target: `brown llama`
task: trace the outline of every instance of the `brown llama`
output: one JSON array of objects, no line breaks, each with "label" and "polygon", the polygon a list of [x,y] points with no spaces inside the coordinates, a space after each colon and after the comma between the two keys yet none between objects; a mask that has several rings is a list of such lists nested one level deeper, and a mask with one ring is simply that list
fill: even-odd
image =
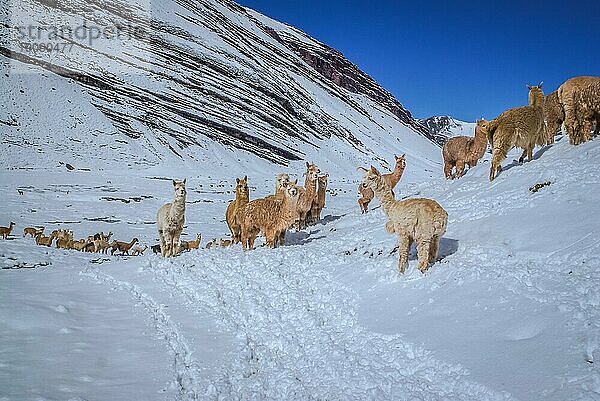
[{"label": "brown llama", "polygon": [[111,256],[112,254],[113,256],[116,251],[120,251],[122,256],[123,255],[129,255],[129,251],[133,246],[134,244],[139,242],[138,238],[133,238],[131,242],[128,242],[130,243],[115,240],[111,245]]},{"label": "brown llama", "polygon": [[226,239],[221,239],[220,242],[220,247],[228,247],[232,244],[232,240]]},{"label": "brown llama", "polygon": [[23,238],[24,237],[28,236],[26,235],[31,235],[32,238],[34,238],[38,233],[41,234],[44,232],[45,227],[40,227],[42,228],[38,229],[34,227],[26,227],[24,230]]},{"label": "brown llama", "polygon": [[71,241],[70,246],[71,249],[79,251],[83,251],[85,248],[89,243],[89,242],[84,239],[81,239],[77,241]]},{"label": "brown llama", "polygon": [[172,181],[175,193],[175,198],[173,202],[163,205],[159,210],[157,214],[157,225],[159,236],[162,256],[167,257],[176,256],[179,252],[179,239],[185,222],[186,178],[182,181],[178,182],[174,180]]},{"label": "brown llama", "polygon": [[318,182],[317,197],[316,206],[311,210],[312,216],[312,220],[316,222],[321,220],[321,213],[325,206],[326,196],[326,191],[328,180],[329,174],[324,174],[326,175],[318,177]]},{"label": "brown llama", "polygon": [[423,198],[408,199],[400,201],[395,199],[389,186],[377,169],[372,166],[369,170],[363,169],[365,173],[363,181],[368,188],[372,189],[380,201],[388,220],[385,226],[387,231],[398,235],[399,254],[400,254],[398,266],[400,273],[404,273],[408,260],[408,255],[412,241],[416,242],[418,258],[418,268],[423,273],[428,269],[429,265],[437,260],[440,241],[446,229],[448,218],[447,212],[434,200]]},{"label": "brown llama", "polygon": [[236,178],[236,199],[230,202],[226,210],[226,221],[231,233],[233,242],[238,244],[241,240],[241,218],[240,214],[243,210],[245,206],[249,201],[249,191],[247,183],[248,179],[246,175],[243,179]]},{"label": "brown llama", "polygon": [[258,199],[249,202],[246,206],[244,212],[244,217],[242,225],[242,245],[245,250],[254,248],[254,242],[259,233],[264,233],[267,247],[273,248],[279,244],[280,233],[288,229],[300,218],[298,210],[300,191],[298,190],[297,181],[289,183],[285,188],[284,196],[280,198],[270,197]]},{"label": "brown llama", "polygon": [[600,80],[590,84],[574,93],[574,104],[575,120],[573,128],[576,136],[580,141],[579,143],[585,142],[591,140],[592,134],[597,136],[600,131]]},{"label": "brown llama", "polygon": [[493,120],[489,121],[483,120],[481,128],[485,133],[492,148],[493,152],[489,178],[491,182],[502,169],[501,163],[506,158],[508,151],[515,147],[524,149],[519,161],[523,162],[526,154],[530,162],[533,157],[533,150],[536,145],[544,145],[546,141],[544,114],[544,105],[545,97],[540,84],[536,86],[528,86],[529,92],[529,105],[507,110]]},{"label": "brown llama", "polygon": [[[485,132],[481,129],[483,121],[477,121],[474,137],[464,136],[458,136],[448,139],[442,148],[442,154],[444,162],[444,174],[447,179],[459,178],[463,176],[465,165],[470,168],[474,167],[485,153],[487,146],[487,138]],[[456,170],[456,175],[452,174],[454,167]]]},{"label": "brown llama", "polygon": [[189,251],[193,249],[198,249],[201,241],[201,234],[198,233],[195,240],[192,240],[188,241],[182,240],[180,245],[181,251]]},{"label": "brown llama", "polygon": [[52,234],[48,237],[47,237],[40,233],[41,234],[36,235],[35,239],[37,245],[47,246],[50,247],[56,235]]},{"label": "brown llama", "polygon": [[4,239],[5,239],[9,236],[12,231],[12,230],[15,225],[15,223],[14,222],[10,222],[9,227],[0,227],[0,236]]},{"label": "brown llama", "polygon": [[[563,110],[564,114],[563,130],[569,137],[570,144],[578,145],[584,141],[582,134],[584,132],[575,130],[577,123],[577,110],[578,108],[577,103],[580,98],[577,94],[577,92],[591,84],[600,81],[600,77],[590,76],[580,76],[578,77],[570,78],[561,85],[558,90],[558,98]],[[598,126],[598,121],[600,121],[600,115],[599,117],[596,126]]]},{"label": "brown llama", "polygon": [[[395,165],[394,170],[390,173],[383,175],[383,178],[392,190],[392,195],[394,195],[393,189],[397,184],[400,180],[403,174],[406,164],[405,158],[405,154],[398,156],[394,155],[395,161]],[[358,189],[359,193],[362,197],[357,201],[361,209],[361,213],[368,213],[368,206],[374,197],[374,193],[371,189],[367,187],[362,183],[360,183]]]},{"label": "brown llama", "polygon": [[300,193],[297,208],[299,215],[298,229],[304,229],[307,225],[312,223],[310,212],[316,202],[317,192],[317,181],[320,170],[315,164],[306,162],[306,168],[307,168],[304,188],[300,188],[299,193]]}]

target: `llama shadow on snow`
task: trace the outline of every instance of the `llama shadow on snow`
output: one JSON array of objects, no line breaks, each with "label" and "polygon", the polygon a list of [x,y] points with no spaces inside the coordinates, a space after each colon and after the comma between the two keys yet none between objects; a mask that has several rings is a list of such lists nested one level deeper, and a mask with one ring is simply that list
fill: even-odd
[{"label": "llama shadow on snow", "polygon": [[[435,262],[438,262],[451,255],[455,253],[458,249],[459,241],[454,239],[442,237],[440,242],[440,246],[438,252],[438,256]],[[416,244],[413,242],[409,251],[409,260],[418,260],[416,248]],[[393,254],[398,252],[398,245],[389,253]]]},{"label": "llama shadow on snow", "polygon": [[[513,159],[511,163],[507,165],[502,168],[501,172],[507,171],[512,168],[518,166],[524,165],[526,163],[530,160],[521,162],[518,160]],[[533,154],[533,159],[531,160],[536,160],[538,159],[547,151],[553,146],[551,143],[550,145],[546,145],[541,148]]]},{"label": "llama shadow on snow", "polygon": [[294,232],[288,232],[285,237],[285,242],[284,246],[295,245],[304,245],[309,243],[313,241],[325,238],[325,236],[317,236],[313,237],[311,236],[319,231],[311,231],[309,232],[302,231]]}]

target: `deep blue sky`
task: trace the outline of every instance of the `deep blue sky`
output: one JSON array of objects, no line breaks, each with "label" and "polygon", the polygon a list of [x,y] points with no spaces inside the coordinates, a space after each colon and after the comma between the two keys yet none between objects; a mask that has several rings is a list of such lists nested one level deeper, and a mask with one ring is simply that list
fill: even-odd
[{"label": "deep blue sky", "polygon": [[481,117],[492,118],[508,108],[527,104],[526,84],[544,82],[543,90],[548,94],[570,77],[578,75],[600,75],[600,1],[495,1],[491,2],[443,1],[331,0],[237,0],[243,5],[298,28],[324,43],[341,51],[350,60],[378,81],[418,118],[434,115],[449,115],[462,120],[473,121]]}]

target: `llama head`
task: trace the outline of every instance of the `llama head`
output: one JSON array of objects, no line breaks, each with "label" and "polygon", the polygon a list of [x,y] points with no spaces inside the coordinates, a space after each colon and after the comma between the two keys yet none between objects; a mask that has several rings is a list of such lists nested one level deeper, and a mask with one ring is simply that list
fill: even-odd
[{"label": "llama head", "polygon": [[248,180],[247,176],[245,176],[241,179],[236,177],[236,198],[243,197],[248,197],[249,193],[247,182]]},{"label": "llama head", "polygon": [[178,199],[185,198],[186,194],[186,189],[185,187],[186,183],[186,179],[183,180],[178,182],[174,180],[172,182],[174,187],[175,193],[175,198]]},{"label": "llama head", "polygon": [[316,164],[307,162],[306,163],[307,170],[305,174],[307,182],[308,181],[313,181],[317,180],[318,176],[319,173],[320,175],[320,170]]},{"label": "llama head", "polygon": [[528,91],[529,89],[528,101],[530,106],[541,106],[543,107],[545,100],[545,96],[542,90],[543,81],[539,83],[541,84],[533,86],[527,85]]},{"label": "llama head", "polygon": [[278,192],[285,188],[290,181],[289,175],[285,173],[281,173],[276,176],[276,192]]},{"label": "llama head", "polygon": [[326,187],[328,182],[328,178],[329,176],[330,175],[326,174],[322,176],[320,176],[318,177],[319,187],[327,188]]},{"label": "llama head", "polygon": [[300,195],[300,191],[298,186],[297,185],[297,180],[295,180],[288,183],[285,188],[285,195],[288,200],[297,202]]},{"label": "llama head", "polygon": [[133,244],[138,243],[139,242],[138,238],[133,238],[132,243]]},{"label": "llama head", "polygon": [[358,168],[364,172],[364,176],[363,180],[361,184],[364,187],[369,188],[373,190],[380,188],[385,185],[386,185],[382,177],[380,172],[375,167],[371,165],[369,169],[362,167]]},{"label": "llama head", "polygon": [[15,227],[15,223],[11,221],[9,226],[10,226],[11,229],[14,225]]},{"label": "llama head", "polygon": [[406,164],[405,159],[405,154],[400,155],[402,156],[398,156],[394,155],[395,159],[395,169],[398,170],[402,170],[404,169]]}]

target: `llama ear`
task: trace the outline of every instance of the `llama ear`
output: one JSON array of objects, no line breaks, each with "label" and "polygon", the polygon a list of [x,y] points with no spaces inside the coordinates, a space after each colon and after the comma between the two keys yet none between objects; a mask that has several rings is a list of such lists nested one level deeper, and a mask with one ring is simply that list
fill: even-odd
[{"label": "llama ear", "polygon": [[306,165],[306,167],[309,168],[310,166],[309,162],[307,160]]},{"label": "llama ear", "polygon": [[244,177],[244,181],[247,181],[248,179],[246,174]]},{"label": "llama ear", "polygon": [[296,180],[292,181],[293,184],[296,185],[297,185],[298,181],[298,179],[294,179]]},{"label": "llama ear", "polygon": [[543,81],[541,81],[538,86],[541,90],[543,83]]},{"label": "llama ear", "polygon": [[371,172],[372,172],[378,176],[380,176],[381,175],[379,171],[372,165],[371,166]]},{"label": "llama ear", "polygon": [[172,180],[172,183],[174,187],[175,187],[177,183],[176,182],[175,180]]},{"label": "llama ear", "polygon": [[236,178],[236,184],[239,184],[240,180],[239,178]]},{"label": "llama ear", "polygon": [[186,185],[186,179],[185,177],[182,183],[185,185]]},{"label": "llama ear", "polygon": [[531,90],[532,88],[533,87],[527,84],[526,86],[528,90]]},{"label": "llama ear", "polygon": [[405,154],[403,154],[399,157],[404,158],[405,158]]}]

